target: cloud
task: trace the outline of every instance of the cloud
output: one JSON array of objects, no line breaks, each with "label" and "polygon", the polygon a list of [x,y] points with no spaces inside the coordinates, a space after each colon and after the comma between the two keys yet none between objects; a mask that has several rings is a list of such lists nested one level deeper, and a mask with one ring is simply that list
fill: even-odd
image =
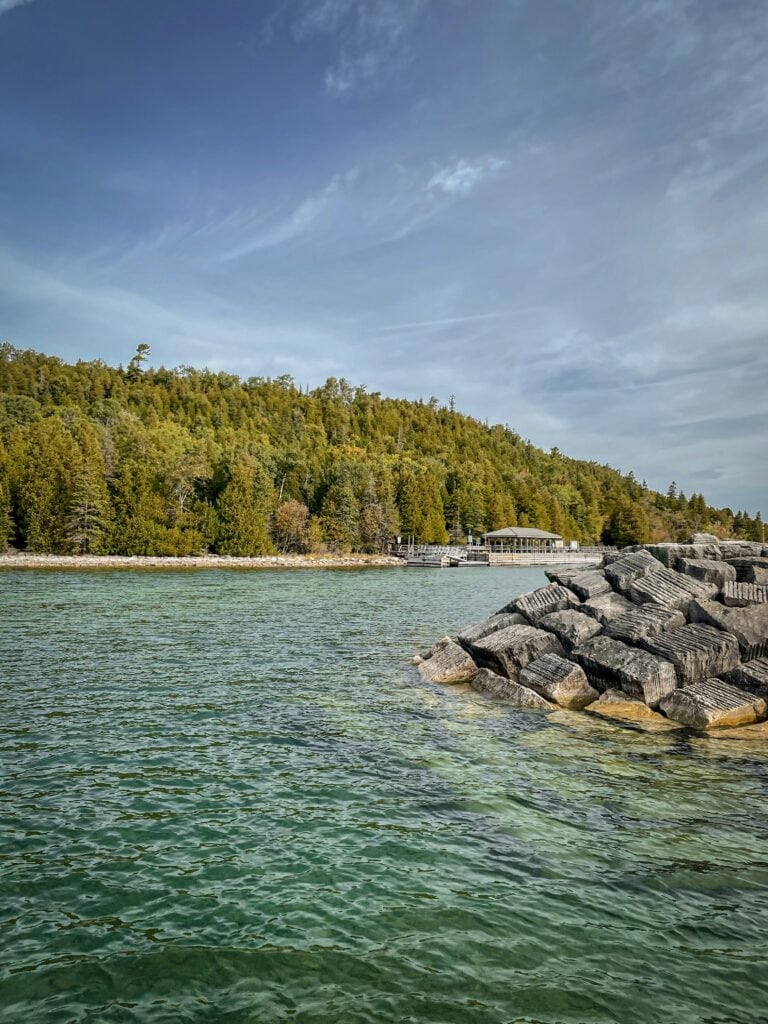
[{"label": "cloud", "polygon": [[465,196],[474,190],[479,184],[495,175],[506,166],[506,161],[490,156],[475,162],[463,160],[457,160],[437,170],[428,183],[427,189],[453,196]]},{"label": "cloud", "polygon": [[21,5],[33,2],[33,0],[0,0],[0,16]]},{"label": "cloud", "polygon": [[[303,0],[290,26],[291,35],[298,44],[318,35],[330,35],[337,38],[336,58],[325,69],[323,79],[326,92],[333,97],[344,97],[362,89],[377,89],[383,82],[394,79],[414,57],[405,39],[426,4],[425,0]],[[274,37],[274,21],[269,23],[269,39]]]},{"label": "cloud", "polygon": [[343,174],[335,175],[320,192],[308,196],[297,205],[287,216],[236,245],[221,255],[216,262],[227,262],[244,257],[260,250],[271,248],[293,241],[306,235],[322,221],[329,210],[335,198],[346,188],[354,183],[358,174],[358,169],[354,168]]}]

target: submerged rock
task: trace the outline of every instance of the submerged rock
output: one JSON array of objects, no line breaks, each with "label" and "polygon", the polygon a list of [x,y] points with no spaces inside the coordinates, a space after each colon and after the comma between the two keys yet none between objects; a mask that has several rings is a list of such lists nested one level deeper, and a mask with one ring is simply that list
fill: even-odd
[{"label": "submerged rock", "polygon": [[653,708],[657,707],[661,699],[677,687],[677,678],[674,666],[656,655],[629,646],[606,636],[598,636],[572,652],[572,657],[584,670],[590,683],[599,691],[618,688],[633,697],[637,697]]},{"label": "submerged rock", "polygon": [[519,596],[502,611],[515,611],[522,614],[533,624],[547,614],[578,605],[578,600],[570,590],[559,584],[551,584]]},{"label": "submerged rock", "polygon": [[747,607],[752,605],[768,603],[768,587],[749,582],[727,582],[722,589],[722,598],[725,605],[729,607]]},{"label": "submerged rock", "polygon": [[662,563],[646,550],[642,549],[625,555],[617,560],[605,565],[604,570],[606,577],[614,588],[622,593],[628,593],[632,583],[651,573],[655,572],[663,568]]},{"label": "submerged rock", "polygon": [[768,700],[768,656],[749,661],[738,666],[726,673],[722,673],[722,678],[727,682],[740,689]]},{"label": "submerged rock", "polygon": [[636,607],[626,598],[619,593],[610,592],[587,601],[578,606],[578,610],[594,618],[602,625],[608,624]]},{"label": "submerged rock", "polygon": [[646,705],[643,701],[632,698],[621,690],[608,690],[595,702],[589,705],[587,710],[607,718],[612,718],[623,721],[632,721],[662,729],[680,728],[677,723],[673,723],[663,716]]},{"label": "submerged rock", "polygon": [[505,699],[515,707],[550,710],[552,705],[538,693],[515,681],[500,675],[486,668],[481,668],[474,677],[471,684],[476,691]]},{"label": "submerged rock", "polygon": [[497,613],[487,619],[469,626],[462,630],[457,637],[459,644],[467,650],[471,649],[471,644],[501,629],[514,625],[523,625],[528,624],[526,619],[518,613]]},{"label": "submerged rock", "polygon": [[549,653],[564,654],[563,649],[557,637],[551,633],[531,626],[515,625],[486,636],[471,645],[470,651],[478,666],[485,667],[499,674],[517,681],[522,668],[537,658]]},{"label": "submerged rock", "polygon": [[477,666],[468,653],[457,643],[447,637],[437,643],[423,660],[417,665],[418,672],[424,680],[437,683],[460,683],[469,682],[477,672]]},{"label": "submerged rock", "polygon": [[707,599],[713,597],[718,591],[718,585],[697,580],[670,569],[663,568],[656,572],[648,574],[632,583],[630,587],[630,597],[639,604],[653,603],[686,612],[694,598]]},{"label": "submerged rock", "polygon": [[538,627],[553,633],[557,636],[566,650],[571,650],[595,636],[602,631],[602,627],[597,620],[575,609],[565,609],[567,610],[551,613],[538,621]]},{"label": "submerged rock", "polygon": [[685,686],[733,669],[740,661],[739,647],[735,637],[712,626],[701,624],[691,624],[642,640],[641,645],[648,651],[671,662],[675,667],[680,685]]},{"label": "submerged rock", "polygon": [[714,678],[705,680],[677,690],[661,702],[661,710],[671,719],[692,728],[699,729],[746,725],[757,721],[766,715],[766,704],[763,699],[735,687],[719,679]]},{"label": "submerged rock", "polygon": [[653,604],[638,606],[630,605],[631,611],[608,624],[604,634],[628,644],[636,644],[645,639],[666,631],[675,629],[685,624],[685,618],[681,611]]},{"label": "submerged rock", "polygon": [[547,654],[524,667],[521,672],[520,680],[523,685],[561,706],[573,710],[581,710],[598,698],[598,693],[589,683],[581,667],[555,654]]},{"label": "submerged rock", "polygon": [[743,608],[727,608],[718,602],[710,600],[694,600],[691,604],[688,615],[689,621],[711,625],[735,636],[738,642],[743,662],[768,656],[768,605],[764,604]]}]

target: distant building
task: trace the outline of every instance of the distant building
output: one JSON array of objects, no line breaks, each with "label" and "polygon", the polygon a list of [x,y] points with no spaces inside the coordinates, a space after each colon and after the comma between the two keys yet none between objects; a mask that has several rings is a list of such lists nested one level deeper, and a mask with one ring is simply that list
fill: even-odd
[{"label": "distant building", "polygon": [[564,540],[560,535],[533,528],[510,527],[483,534],[483,543],[491,552],[504,553],[520,553],[554,551],[564,547]]}]

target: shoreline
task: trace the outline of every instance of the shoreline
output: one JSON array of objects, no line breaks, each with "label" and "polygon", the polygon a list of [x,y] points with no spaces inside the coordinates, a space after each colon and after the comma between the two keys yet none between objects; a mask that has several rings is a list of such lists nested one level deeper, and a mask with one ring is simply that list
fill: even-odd
[{"label": "shoreline", "polygon": [[353,554],[347,555],[283,555],[248,557],[208,555],[192,556],[132,556],[110,555],[66,555],[17,553],[0,555],[0,569],[176,569],[296,569],[389,568],[406,565],[403,560],[394,556]]}]

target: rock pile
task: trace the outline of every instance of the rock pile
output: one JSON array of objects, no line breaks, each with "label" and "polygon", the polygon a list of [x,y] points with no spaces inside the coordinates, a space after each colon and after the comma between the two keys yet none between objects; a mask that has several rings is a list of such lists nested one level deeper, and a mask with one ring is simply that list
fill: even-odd
[{"label": "rock pile", "polygon": [[[602,567],[588,570],[556,569],[546,572],[550,584],[516,598],[489,619],[465,628],[455,639],[446,637],[414,662],[425,681],[447,683],[469,682],[476,690],[501,698],[518,708],[551,709],[557,706],[639,721],[654,720],[667,727],[687,727],[699,730],[745,726],[768,719],[768,546],[740,541],[720,541],[712,535],[694,534],[686,543],[637,546],[606,556]],[[768,740],[768,730],[753,734]]]}]

